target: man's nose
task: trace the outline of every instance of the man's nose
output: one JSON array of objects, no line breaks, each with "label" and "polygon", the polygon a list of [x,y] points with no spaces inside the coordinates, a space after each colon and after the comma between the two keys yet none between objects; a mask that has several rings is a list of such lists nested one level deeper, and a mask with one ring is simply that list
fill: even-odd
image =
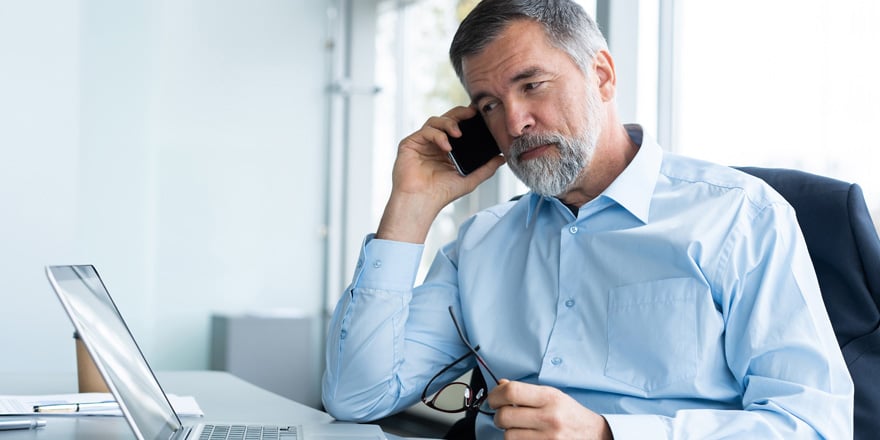
[{"label": "man's nose", "polygon": [[508,133],[511,137],[516,138],[528,133],[533,127],[535,122],[531,113],[528,107],[522,103],[514,102],[505,105],[506,115],[506,124]]}]

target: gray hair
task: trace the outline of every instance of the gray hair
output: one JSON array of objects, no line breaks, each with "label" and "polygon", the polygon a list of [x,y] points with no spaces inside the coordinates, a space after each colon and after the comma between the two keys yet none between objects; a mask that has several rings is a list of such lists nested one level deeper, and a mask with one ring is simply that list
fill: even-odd
[{"label": "gray hair", "polygon": [[482,0],[461,23],[450,46],[449,55],[454,69],[460,80],[464,82],[462,62],[464,57],[480,53],[488,45],[494,41],[513,21],[527,19],[540,23],[543,27],[550,43],[555,47],[566,52],[586,75],[596,54],[601,50],[607,50],[607,42],[595,22],[580,5],[571,0]]}]

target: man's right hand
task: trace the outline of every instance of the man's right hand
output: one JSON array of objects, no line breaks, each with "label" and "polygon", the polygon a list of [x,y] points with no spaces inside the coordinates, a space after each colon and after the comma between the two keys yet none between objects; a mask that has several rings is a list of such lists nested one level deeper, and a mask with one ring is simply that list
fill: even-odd
[{"label": "man's right hand", "polygon": [[462,196],[472,192],[478,185],[492,176],[505,161],[503,157],[497,157],[464,178],[459,174],[448,157],[451,146],[447,136],[457,137],[461,135],[457,122],[477,115],[473,107],[455,107],[441,116],[429,118],[423,127],[400,142],[392,176],[392,191],[378,228],[376,238],[415,243],[423,243],[433,220],[445,206]]}]

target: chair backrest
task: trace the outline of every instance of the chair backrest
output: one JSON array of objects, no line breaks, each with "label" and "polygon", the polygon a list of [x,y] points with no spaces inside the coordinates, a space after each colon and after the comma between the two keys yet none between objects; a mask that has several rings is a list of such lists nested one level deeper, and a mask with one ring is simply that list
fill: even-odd
[{"label": "chair backrest", "polygon": [[736,167],[742,171],[760,178],[769,184],[793,206],[807,245],[818,279],[824,302],[841,349],[855,385],[855,440],[876,439],[880,432],[880,240],[866,205],[861,189],[858,185],[795,170],[748,167]]},{"label": "chair backrest", "polygon": [[[880,432],[880,240],[866,205],[862,191],[858,185],[796,170],[749,167],[735,167],[742,171],[762,179],[783,196],[794,208],[817,275],[824,302],[837,338],[855,386],[855,440],[877,439]],[[455,424],[446,438],[473,438],[475,412]],[[475,369],[471,382],[483,381],[479,369]]]}]

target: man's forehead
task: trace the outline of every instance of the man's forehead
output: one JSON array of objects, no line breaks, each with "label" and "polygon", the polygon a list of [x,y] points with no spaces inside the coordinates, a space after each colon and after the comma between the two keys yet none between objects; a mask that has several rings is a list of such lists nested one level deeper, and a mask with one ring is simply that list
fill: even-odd
[{"label": "man's forehead", "polygon": [[509,81],[534,74],[541,67],[536,63],[525,62],[528,60],[527,53],[540,54],[553,49],[547,38],[543,26],[535,21],[522,19],[511,22],[479,51],[462,57],[462,82],[467,90],[475,79],[480,80],[490,72],[496,75],[502,71],[506,72],[505,78],[491,78],[497,80]]}]

